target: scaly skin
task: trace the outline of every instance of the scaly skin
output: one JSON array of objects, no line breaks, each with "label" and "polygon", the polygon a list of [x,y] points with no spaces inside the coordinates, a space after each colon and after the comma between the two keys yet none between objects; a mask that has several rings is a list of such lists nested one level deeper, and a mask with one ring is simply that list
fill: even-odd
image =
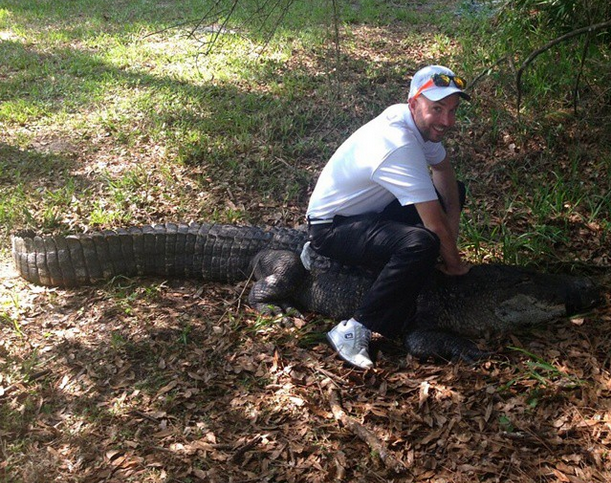
[{"label": "scaly skin", "polygon": [[[256,281],[249,297],[250,304],[260,311],[284,310],[293,305],[303,310],[315,312],[340,320],[351,316],[376,275],[355,267],[346,267],[320,256],[314,256],[312,271],[306,271],[300,261],[299,254],[307,238],[306,231],[282,228],[204,224],[167,224],[114,230],[80,235],[39,237],[27,232],[13,236],[13,255],[18,272],[26,279],[37,284],[69,287],[94,283],[117,276],[152,276],[194,278],[228,283],[247,279],[254,273]],[[406,314],[405,331],[408,350],[421,357],[435,355],[446,358],[460,357],[468,360],[485,355],[473,345],[453,334],[479,337],[493,333],[509,332],[589,309],[601,302],[600,291],[589,279],[532,272],[516,266],[478,265],[463,277],[449,277],[437,272],[419,298],[419,313],[415,319]]]}]

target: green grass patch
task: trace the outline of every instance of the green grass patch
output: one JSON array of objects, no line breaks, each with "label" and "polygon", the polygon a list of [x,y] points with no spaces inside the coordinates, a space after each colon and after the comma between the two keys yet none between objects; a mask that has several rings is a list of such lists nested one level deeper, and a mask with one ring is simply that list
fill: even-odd
[{"label": "green grass patch", "polygon": [[[265,204],[303,202],[312,177],[311,165],[327,157],[334,147],[328,134],[336,129],[338,120],[349,129],[359,121],[338,107],[332,61],[326,58],[331,49],[330,3],[293,3],[285,17],[279,9],[266,19],[255,2],[242,1],[227,25],[220,11],[214,24],[207,5],[191,0],[155,5],[148,2],[118,4],[111,10],[90,0],[80,0],[67,3],[7,1],[3,6],[0,23],[3,34],[0,61],[5,68],[0,89],[0,119],[6,131],[0,141],[0,178],[12,180],[3,186],[0,217],[8,232],[23,226],[53,230],[66,226],[108,226],[133,222],[166,202],[220,221],[248,221],[247,211],[235,202],[219,208],[215,188],[232,180],[232,193],[251,193]],[[371,2],[361,8],[345,7],[353,22],[367,21],[377,25],[397,18],[389,9]],[[193,172],[185,190],[175,172],[184,166]],[[357,65],[373,79],[382,75],[372,63]],[[100,161],[82,173],[83,163],[96,158]],[[210,41],[215,39],[215,48],[203,56]],[[128,168],[108,170],[107,163]]]}]

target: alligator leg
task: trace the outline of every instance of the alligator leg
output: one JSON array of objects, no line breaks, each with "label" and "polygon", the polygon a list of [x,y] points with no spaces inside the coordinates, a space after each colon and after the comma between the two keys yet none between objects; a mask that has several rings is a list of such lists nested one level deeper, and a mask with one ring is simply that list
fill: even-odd
[{"label": "alligator leg", "polygon": [[461,360],[468,363],[473,363],[478,360],[489,357],[491,353],[479,349],[475,343],[456,334],[438,329],[426,329],[418,328],[406,333],[404,340],[404,344],[407,351],[412,355],[422,360],[430,358],[439,359],[448,361]]},{"label": "alligator leg", "polygon": [[252,272],[256,280],[249,294],[249,305],[259,312],[268,315],[275,315],[286,313],[298,316],[302,316],[292,305],[291,299],[293,294],[303,282],[307,273],[297,253],[284,250],[263,250],[254,257],[251,266]]},{"label": "alligator leg", "polygon": [[488,357],[492,354],[479,349],[476,344],[451,331],[438,327],[438,316],[435,307],[420,298],[418,309],[414,315],[407,320],[404,329],[404,348],[412,355],[422,360],[430,358],[449,361],[461,360],[468,363],[472,363],[480,359]]}]

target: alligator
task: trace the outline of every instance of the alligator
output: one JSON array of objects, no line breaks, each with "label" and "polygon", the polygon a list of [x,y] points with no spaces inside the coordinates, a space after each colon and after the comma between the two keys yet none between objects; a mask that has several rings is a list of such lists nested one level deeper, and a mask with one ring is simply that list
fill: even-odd
[{"label": "alligator", "polygon": [[[310,251],[310,269],[305,269],[301,256],[308,234],[302,229],[211,224],[178,224],[168,223],[63,236],[39,236],[31,232],[16,233],[12,238],[13,256],[17,271],[25,280],[42,285],[68,287],[92,284],[118,276],[150,276],[192,278],[228,283],[254,279],[248,303],[258,311],[269,313],[285,312],[293,308],[340,320],[350,317],[377,274],[359,267],[345,266]],[[464,359],[469,361],[489,355],[464,337],[480,338],[512,332],[587,311],[602,302],[600,288],[589,278],[536,272],[519,266],[483,264],[474,266],[466,275],[455,277],[436,272],[419,296],[417,317],[406,314],[404,343],[407,351],[420,358]]]}]

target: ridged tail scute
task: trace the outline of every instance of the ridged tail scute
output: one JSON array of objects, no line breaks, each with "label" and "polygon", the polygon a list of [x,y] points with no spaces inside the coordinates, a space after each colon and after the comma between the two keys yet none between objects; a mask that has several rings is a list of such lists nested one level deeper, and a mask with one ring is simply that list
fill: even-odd
[{"label": "ridged tail scute", "polygon": [[258,227],[208,224],[169,224],[125,228],[77,235],[40,237],[30,232],[23,232],[15,235],[12,240],[15,265],[21,276],[31,282],[42,285],[67,287],[92,284],[118,276],[141,276],[150,275],[186,278],[202,278],[209,281],[232,282],[248,278],[249,264],[255,254],[265,248],[287,249],[299,251],[305,240],[305,232],[288,229],[263,229]]},{"label": "ridged tail scute", "polygon": [[228,225],[202,225],[195,241],[194,252],[194,265],[201,268],[201,275],[205,280],[222,281],[227,281],[231,282],[248,278],[248,268],[252,257],[269,243],[273,235],[257,227],[243,227]]}]

